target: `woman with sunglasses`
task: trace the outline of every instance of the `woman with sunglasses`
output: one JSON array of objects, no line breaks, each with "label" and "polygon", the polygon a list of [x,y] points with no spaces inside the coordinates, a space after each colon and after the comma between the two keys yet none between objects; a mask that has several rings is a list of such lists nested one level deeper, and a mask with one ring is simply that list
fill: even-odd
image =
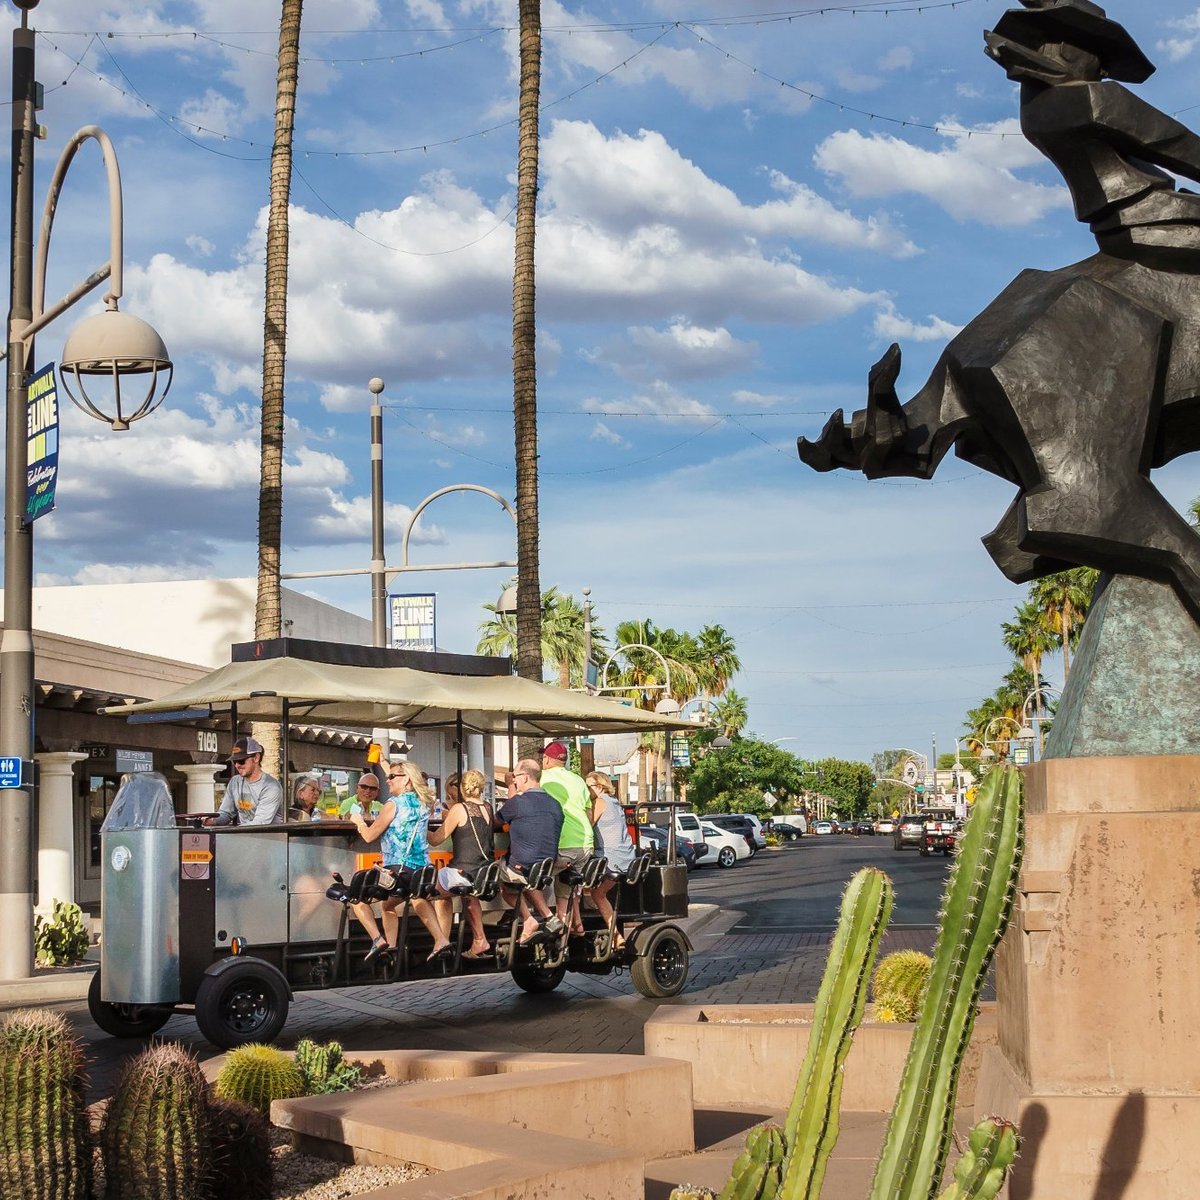
[{"label": "woman with sunglasses", "polygon": [[[374,819],[368,824],[359,805],[351,810],[350,817],[363,840],[369,843],[382,839],[381,850],[385,867],[392,870],[405,869],[417,870],[429,864],[427,826],[434,795],[422,771],[414,764],[405,762],[391,765],[387,775],[390,796]],[[396,909],[402,900],[390,899],[382,903],[383,937],[369,903],[359,902],[352,910],[374,942],[365,957],[368,961],[381,953],[395,950],[399,927]],[[450,954],[450,944],[429,901],[415,898],[411,902],[413,910],[432,936],[434,945],[428,961]],[[374,798],[370,791],[371,782],[379,790],[374,775],[368,774],[359,780],[358,793],[361,802],[366,783],[366,805]]]}]

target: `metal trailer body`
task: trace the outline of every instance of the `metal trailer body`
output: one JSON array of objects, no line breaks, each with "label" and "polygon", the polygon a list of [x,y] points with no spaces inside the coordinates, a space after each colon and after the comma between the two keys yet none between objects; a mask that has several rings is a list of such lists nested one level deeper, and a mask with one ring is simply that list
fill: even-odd
[{"label": "metal trailer body", "polygon": [[88,1001],[94,1020],[114,1036],[150,1036],[177,1011],[192,1010],[205,1037],[224,1048],[278,1036],[294,991],[397,982],[454,975],[509,973],[522,988],[536,992],[552,990],[569,970],[602,975],[627,967],[638,990],[653,997],[677,994],[686,979],[690,942],[671,920],[688,915],[687,874],[683,865],[652,865],[647,856],[620,884],[613,904],[622,920],[633,924],[624,948],[614,948],[612,934],[590,909],[585,915],[586,936],[527,946],[518,945],[519,921],[497,903],[487,929],[496,949],[493,959],[469,960],[461,957],[463,914],[457,914],[458,951],[445,961],[425,962],[433,941],[404,904],[398,950],[392,962],[362,961],[370,940],[351,920],[347,905],[326,896],[335,873],[345,879],[379,861],[377,846],[363,842],[352,824],[334,821],[257,826],[118,830],[101,834],[104,927],[100,966]]}]

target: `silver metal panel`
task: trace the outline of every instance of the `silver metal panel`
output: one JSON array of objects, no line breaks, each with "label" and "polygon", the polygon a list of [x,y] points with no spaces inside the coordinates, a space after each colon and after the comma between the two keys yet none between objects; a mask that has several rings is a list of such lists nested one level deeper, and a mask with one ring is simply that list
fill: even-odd
[{"label": "silver metal panel", "polygon": [[154,1004],[180,1001],[179,938],[179,832],[174,828],[130,830],[101,834],[101,902],[105,925],[101,945],[101,999],[113,1003]]},{"label": "silver metal panel", "polygon": [[336,938],[342,905],[327,898],[323,891],[319,893],[311,892],[293,894],[290,898],[290,941],[294,948],[302,943],[322,941],[331,941]]},{"label": "silver metal panel", "polygon": [[348,847],[345,833],[324,835],[290,836],[289,841],[289,891],[294,894],[319,893],[323,896],[331,882],[333,872],[339,872],[348,882],[356,868],[357,854],[376,850],[378,846],[368,846],[355,836]]},{"label": "silver metal panel", "polygon": [[255,945],[277,944],[287,942],[288,896],[288,837],[285,831],[260,832],[247,829],[225,832],[218,830],[214,842],[214,873],[215,887],[214,908],[216,945],[227,946],[234,935],[245,939],[251,953]]}]

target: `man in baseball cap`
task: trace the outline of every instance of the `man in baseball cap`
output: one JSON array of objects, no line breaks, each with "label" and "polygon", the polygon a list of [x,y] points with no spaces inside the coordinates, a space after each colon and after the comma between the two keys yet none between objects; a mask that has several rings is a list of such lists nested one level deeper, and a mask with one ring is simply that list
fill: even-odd
[{"label": "man in baseball cap", "polygon": [[233,776],[226,788],[220,809],[212,821],[212,825],[257,825],[272,824],[283,820],[283,792],[280,783],[262,770],[261,764],[264,748],[255,738],[247,736],[235,740],[230,758]]},{"label": "man in baseball cap", "polygon": [[[543,748],[540,786],[558,801],[563,810],[563,823],[559,844],[558,872],[581,864],[592,855],[594,839],[591,817],[591,795],[583,778],[568,769],[569,752],[564,742],[554,741]],[[557,915],[565,923],[572,890],[556,878],[555,885]],[[583,933],[579,913],[572,913],[572,932]]]}]

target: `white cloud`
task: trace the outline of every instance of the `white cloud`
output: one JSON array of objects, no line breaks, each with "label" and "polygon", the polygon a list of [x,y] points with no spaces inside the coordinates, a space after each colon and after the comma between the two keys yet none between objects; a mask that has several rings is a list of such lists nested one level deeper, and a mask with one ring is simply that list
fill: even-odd
[{"label": "white cloud", "polygon": [[913,52],[910,47],[901,45],[892,47],[884,54],[879,63],[880,69],[887,71],[904,70],[912,66],[914,59]]},{"label": "white cloud", "polygon": [[1200,43],[1200,9],[1188,15],[1165,22],[1167,27],[1179,31],[1183,36],[1161,39],[1156,44],[1156,49],[1165,54],[1170,62],[1175,63],[1189,57]]},{"label": "white cloud", "polygon": [[664,381],[656,381],[651,384],[629,395],[615,399],[589,399],[586,403],[587,409],[607,413],[633,412],[670,421],[681,421],[712,420],[718,417],[717,411],[709,405],[683,392]]},{"label": "white cloud", "polygon": [[724,327],[707,328],[694,325],[684,318],[677,318],[665,330],[649,326],[630,327],[623,338],[615,338],[586,356],[589,360],[609,367],[626,380],[646,380],[665,377],[679,380],[708,378],[750,368],[755,360],[757,349],[755,344],[737,339]]},{"label": "white cloud", "polygon": [[876,337],[889,341],[946,341],[954,337],[963,328],[930,313],[925,323],[915,322],[898,314],[889,300],[876,314],[873,327]]},{"label": "white cloud", "polygon": [[206,238],[199,235],[189,235],[185,240],[186,245],[202,257],[211,257],[215,250],[215,245]]},{"label": "white cloud", "polygon": [[736,405],[746,407],[767,408],[776,407],[789,398],[778,394],[770,394],[742,389],[733,392],[732,400]]},{"label": "white cloud", "polygon": [[931,152],[893,135],[882,134],[864,135],[855,129],[835,133],[818,146],[813,160],[820,169],[838,178],[853,196],[874,198],[906,193],[921,195],[961,222],[971,220],[994,226],[1021,226],[1038,220],[1050,211],[1070,205],[1066,188],[1023,181],[1012,173],[1011,166],[1024,165],[1032,148],[1020,138],[955,136],[945,148]]},{"label": "white cloud", "polygon": [[617,432],[601,421],[596,421],[589,436],[589,440],[602,442],[619,447],[627,447],[631,444]]}]

